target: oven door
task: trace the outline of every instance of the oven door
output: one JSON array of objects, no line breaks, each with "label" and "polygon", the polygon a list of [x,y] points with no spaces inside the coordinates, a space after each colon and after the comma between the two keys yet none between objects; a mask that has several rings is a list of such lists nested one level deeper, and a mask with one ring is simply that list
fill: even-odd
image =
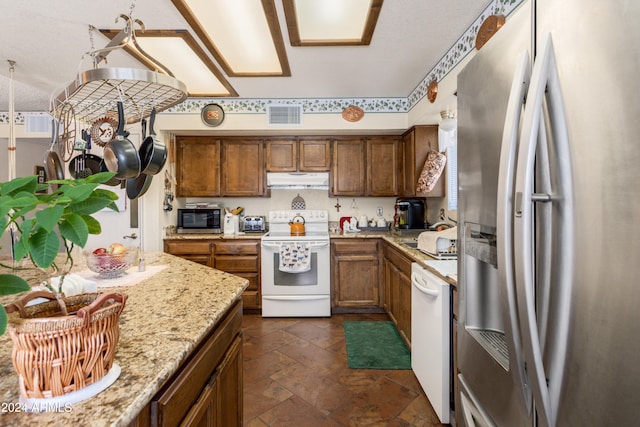
[{"label": "oven door", "polygon": [[304,242],[296,241],[296,243],[305,243],[309,245],[311,261],[310,270],[302,272],[288,272],[280,270],[280,247],[294,241],[262,241],[262,295],[328,295],[330,291],[330,276],[329,241],[322,241]]}]

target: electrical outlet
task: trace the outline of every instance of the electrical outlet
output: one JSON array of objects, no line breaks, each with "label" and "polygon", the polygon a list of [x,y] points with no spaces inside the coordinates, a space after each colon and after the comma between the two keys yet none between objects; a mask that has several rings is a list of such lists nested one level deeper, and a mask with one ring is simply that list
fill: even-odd
[{"label": "electrical outlet", "polygon": [[376,212],[376,213],[378,217],[382,217],[383,215],[383,208],[381,207],[377,207]]}]

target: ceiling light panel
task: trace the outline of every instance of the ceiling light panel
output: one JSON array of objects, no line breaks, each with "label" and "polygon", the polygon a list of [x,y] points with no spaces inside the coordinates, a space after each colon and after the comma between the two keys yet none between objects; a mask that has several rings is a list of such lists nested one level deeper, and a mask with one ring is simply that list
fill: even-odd
[{"label": "ceiling light panel", "polygon": [[369,45],[383,1],[382,0],[283,0],[283,4],[290,36],[291,44],[295,46],[314,45]]},{"label": "ceiling light panel", "polygon": [[[237,92],[229,83],[221,72],[186,30],[146,30],[142,32],[136,32],[135,36],[138,44],[145,53],[153,58],[148,58],[135,47],[132,41],[126,46],[125,50],[150,69],[162,71],[163,66],[179,80],[187,86],[188,95],[194,97],[217,97],[238,96]],[[117,30],[100,30],[105,36],[112,38],[120,32]],[[151,59],[157,60],[159,66],[153,63]]]},{"label": "ceiling light panel", "polygon": [[171,0],[183,15],[225,71],[230,76],[289,76],[290,72],[280,28],[277,17],[273,0]]}]

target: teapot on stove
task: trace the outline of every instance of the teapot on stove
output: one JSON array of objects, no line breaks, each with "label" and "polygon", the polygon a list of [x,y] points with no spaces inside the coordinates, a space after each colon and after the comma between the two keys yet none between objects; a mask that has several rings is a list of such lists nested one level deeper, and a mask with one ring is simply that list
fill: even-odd
[{"label": "teapot on stove", "polygon": [[293,236],[304,236],[305,234],[305,220],[302,216],[298,214],[298,215],[294,216],[289,223],[290,227],[290,234]]}]

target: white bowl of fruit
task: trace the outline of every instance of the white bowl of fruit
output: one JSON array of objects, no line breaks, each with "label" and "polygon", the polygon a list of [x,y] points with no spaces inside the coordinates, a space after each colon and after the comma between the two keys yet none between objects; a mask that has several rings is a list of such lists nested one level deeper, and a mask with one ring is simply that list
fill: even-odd
[{"label": "white bowl of fruit", "polygon": [[102,247],[89,251],[85,251],[85,256],[87,265],[90,270],[99,274],[99,278],[105,279],[114,278],[120,276],[136,262],[138,251],[138,247],[127,247],[119,243],[113,243],[106,248]]}]

